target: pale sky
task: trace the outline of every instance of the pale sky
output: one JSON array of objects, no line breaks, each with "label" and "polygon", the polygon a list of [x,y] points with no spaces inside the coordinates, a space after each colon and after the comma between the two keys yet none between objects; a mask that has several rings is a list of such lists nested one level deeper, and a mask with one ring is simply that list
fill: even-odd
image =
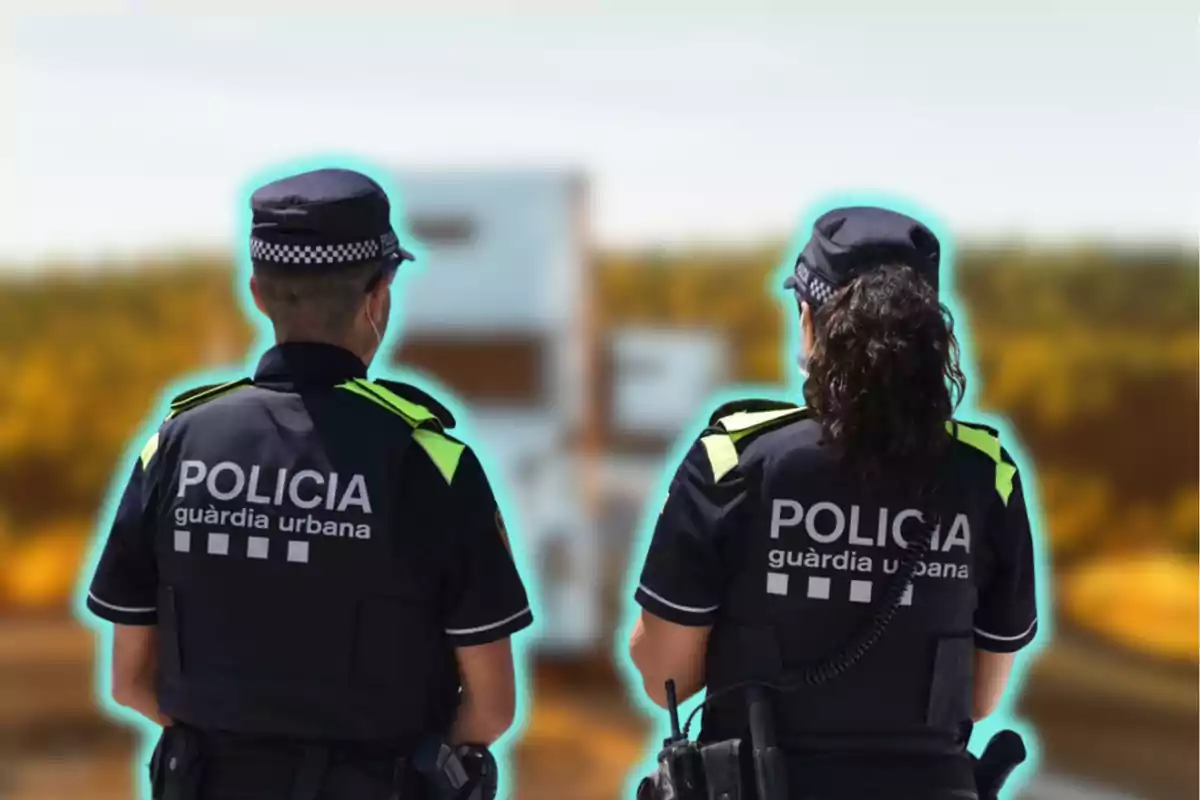
[{"label": "pale sky", "polygon": [[173,9],[208,8],[207,14],[147,12],[148,3],[89,2],[87,17],[59,2],[6,0],[1,16],[0,73],[5,111],[0,131],[0,260],[28,262],[54,255],[77,258],[172,246],[232,247],[243,182],[253,173],[291,159],[337,151],[396,168],[469,165],[579,167],[591,177],[593,234],[602,245],[634,245],[699,240],[734,243],[789,232],[810,204],[831,193],[873,190],[908,196],[937,213],[958,236],[1196,243],[1197,47],[1195,8],[1177,0],[1121,3],[1133,12],[1102,11],[1088,2],[951,3],[946,0],[837,2],[819,11],[771,11],[765,3],[606,3],[606,11],[560,11],[562,3],[508,2],[509,13],[467,16],[473,3],[331,3],[340,13],[302,11],[303,4],[171,2]]}]

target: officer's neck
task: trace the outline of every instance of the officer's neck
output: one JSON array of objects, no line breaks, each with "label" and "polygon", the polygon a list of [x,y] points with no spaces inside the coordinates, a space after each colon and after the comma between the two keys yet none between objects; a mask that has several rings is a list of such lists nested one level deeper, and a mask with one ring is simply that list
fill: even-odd
[{"label": "officer's neck", "polygon": [[337,339],[326,336],[298,333],[291,333],[284,335],[277,333],[276,338],[276,345],[307,344],[317,344],[335,347],[346,351],[356,356],[365,366],[369,366],[374,357],[376,348],[365,348],[362,343],[348,341],[344,339]]}]

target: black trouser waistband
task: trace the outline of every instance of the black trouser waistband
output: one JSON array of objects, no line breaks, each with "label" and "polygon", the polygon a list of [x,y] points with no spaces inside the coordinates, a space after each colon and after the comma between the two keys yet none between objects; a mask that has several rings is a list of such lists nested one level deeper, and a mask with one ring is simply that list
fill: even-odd
[{"label": "black trouser waistband", "polygon": [[967,800],[976,796],[973,766],[969,755],[935,755],[859,753],[839,752],[831,754],[804,754],[788,753],[785,757],[789,791],[803,798],[874,798],[885,797],[903,800],[910,798],[959,798]]},{"label": "black trouser waistband", "polygon": [[289,798],[293,800],[315,800],[319,797],[379,798],[385,800],[420,797],[423,784],[404,752],[359,744],[292,740],[197,730],[186,725],[164,731],[164,755],[168,757],[180,739],[187,738],[198,754],[200,763],[193,779],[198,785],[197,799],[254,796]]}]

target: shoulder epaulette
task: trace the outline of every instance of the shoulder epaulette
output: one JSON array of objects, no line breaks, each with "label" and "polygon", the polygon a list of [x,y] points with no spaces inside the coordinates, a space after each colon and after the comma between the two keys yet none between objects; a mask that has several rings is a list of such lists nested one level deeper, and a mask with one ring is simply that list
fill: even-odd
[{"label": "shoulder epaulette", "polygon": [[946,423],[947,431],[959,441],[985,454],[995,462],[995,488],[1006,506],[1013,490],[1017,471],[1016,465],[1006,458],[997,429],[983,424],[956,420],[952,420]]},{"label": "shoulder epaulette", "polygon": [[447,430],[453,429],[456,424],[456,420],[450,411],[442,404],[426,392],[413,385],[397,381],[375,378],[374,383],[384,387],[400,397],[424,407],[435,415],[443,428]]},{"label": "shoulder epaulette", "polygon": [[[442,406],[422,391],[409,385],[391,381],[383,381],[359,378],[355,378],[338,385],[339,388],[352,392],[388,409],[404,419],[414,429],[434,430],[440,433],[455,425],[454,417]],[[432,409],[425,403],[432,402]],[[417,402],[418,395],[423,402]],[[395,391],[398,386],[402,391]]]},{"label": "shoulder epaulette", "polygon": [[752,434],[763,432],[778,423],[794,420],[807,415],[808,411],[806,407],[784,401],[754,398],[725,403],[711,415],[709,427],[706,432],[726,434],[736,442]]},{"label": "shoulder epaulette", "polygon": [[184,411],[203,404],[229,392],[252,384],[253,380],[249,378],[243,378],[225,383],[203,385],[187,390],[176,396],[171,400],[167,419],[171,419]]},{"label": "shoulder epaulette", "polygon": [[744,442],[747,438],[771,429],[777,424],[807,416],[807,408],[791,403],[774,400],[752,398],[728,402],[722,405],[710,416],[709,426],[700,436],[700,444],[704,447],[713,472],[714,480],[719,481],[736,467],[739,459],[739,443]]},{"label": "shoulder epaulette", "polygon": [[[454,425],[454,419],[446,409],[423,392],[409,385],[391,381],[373,381],[365,379],[353,379],[338,386],[385,408],[402,418],[412,429],[413,440],[424,450],[447,482],[451,482],[467,446],[446,434],[446,430]],[[412,399],[415,392],[433,405],[435,410]],[[410,396],[405,397],[397,390],[397,386]]]},{"label": "shoulder epaulette", "polygon": [[794,404],[789,402],[776,400],[752,398],[746,398],[727,402],[718,407],[709,418],[709,425],[715,425],[723,418],[739,412],[758,412],[799,408]]},{"label": "shoulder epaulette", "polygon": [[995,437],[999,438],[999,430],[993,427],[982,423],[964,420],[956,420],[954,422],[962,426],[966,426],[984,431]]},{"label": "shoulder epaulette", "polygon": [[184,391],[172,398],[170,402],[170,407],[176,407],[189,399],[205,393],[210,390],[222,385],[219,383],[207,384],[191,388]]}]

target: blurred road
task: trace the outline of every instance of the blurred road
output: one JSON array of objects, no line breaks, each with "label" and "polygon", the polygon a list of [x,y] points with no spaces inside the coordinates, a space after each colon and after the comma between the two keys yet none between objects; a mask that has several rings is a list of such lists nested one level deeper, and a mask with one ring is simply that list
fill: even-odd
[{"label": "blurred road", "polygon": [[[1026,696],[1025,712],[1040,730],[1049,772],[1025,793],[1025,800],[1173,800],[1196,797],[1197,758],[1194,668],[1189,681],[1175,680],[1171,672],[1141,665],[1061,636],[1061,645],[1038,666]],[[4,800],[129,800],[134,772],[132,734],[103,720],[91,707],[91,637],[66,622],[8,622],[0,626],[0,796]],[[541,664],[538,669],[538,691],[528,729],[515,757],[514,770],[521,800],[611,800],[619,796],[632,764],[642,760],[647,726],[617,690],[611,670],[600,662],[588,665]],[[1087,771],[1089,785],[1060,773]],[[1125,785],[1126,794],[1102,787]]]}]

